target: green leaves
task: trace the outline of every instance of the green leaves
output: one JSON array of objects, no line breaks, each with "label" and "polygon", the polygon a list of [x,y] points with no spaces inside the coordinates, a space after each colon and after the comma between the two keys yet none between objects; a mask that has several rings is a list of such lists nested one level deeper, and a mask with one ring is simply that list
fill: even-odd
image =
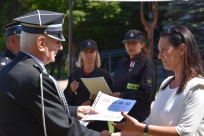
[{"label": "green leaves", "polygon": [[[79,48],[80,43],[86,39],[90,38],[94,39],[97,43],[100,51],[105,50],[118,48],[122,48],[123,46],[121,42],[125,33],[131,29],[138,29],[145,33],[144,27],[141,23],[140,18],[140,2],[104,2],[100,1],[100,2],[88,0],[74,0],[73,13],[73,43],[76,45],[77,53]],[[6,10],[11,14],[10,18],[9,20],[5,13],[5,24],[12,20],[12,19],[21,15],[33,11],[37,9],[45,10],[49,10],[58,12],[62,12],[66,14],[66,17],[64,23],[64,29],[63,27],[65,38],[68,40],[69,12],[69,0],[12,0],[7,0],[6,4],[4,4]],[[148,2],[145,8],[145,15],[149,12]],[[14,12],[10,12],[16,7],[17,4],[18,8]],[[67,50],[67,46],[64,47],[65,51]],[[18,3],[19,4],[14,3],[14,1]],[[68,41],[64,43],[65,45]],[[10,11],[7,10],[10,8]]]},{"label": "green leaves", "polygon": [[204,37],[203,25],[204,23],[204,3],[202,2],[196,1],[192,1],[190,2],[171,2],[168,7],[166,7],[167,10],[164,16],[165,16],[165,20],[162,21],[162,24],[166,30],[170,25],[182,25],[188,28],[193,33],[199,47],[204,47],[203,41],[204,41],[203,37]]}]

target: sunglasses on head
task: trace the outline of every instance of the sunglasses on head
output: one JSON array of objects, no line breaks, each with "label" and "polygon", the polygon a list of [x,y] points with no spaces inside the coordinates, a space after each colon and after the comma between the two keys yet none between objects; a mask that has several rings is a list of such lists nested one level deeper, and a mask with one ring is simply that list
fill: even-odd
[{"label": "sunglasses on head", "polygon": [[185,42],[185,39],[182,33],[176,29],[174,25],[173,24],[170,28],[169,26],[168,33],[171,34],[179,34],[182,40],[182,42],[185,43],[184,40]]}]

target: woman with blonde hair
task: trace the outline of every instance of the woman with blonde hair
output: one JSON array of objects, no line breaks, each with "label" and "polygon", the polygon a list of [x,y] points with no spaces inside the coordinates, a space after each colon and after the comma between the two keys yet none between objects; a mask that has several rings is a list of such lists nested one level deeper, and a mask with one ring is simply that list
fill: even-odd
[{"label": "woman with blonde hair", "polygon": [[[90,39],[86,40],[81,44],[79,56],[77,64],[79,68],[69,75],[68,80],[69,82],[64,92],[69,105],[75,106],[84,105],[92,105],[94,98],[90,98],[91,94],[83,83],[80,78],[87,78],[100,77],[104,77],[104,78],[112,91],[113,86],[113,82],[109,74],[106,70],[100,68],[101,63],[100,56],[98,50],[97,43],[93,40]],[[96,122],[89,123],[88,128],[92,129],[97,131],[108,130],[108,127],[107,122],[103,121],[94,121]]]}]

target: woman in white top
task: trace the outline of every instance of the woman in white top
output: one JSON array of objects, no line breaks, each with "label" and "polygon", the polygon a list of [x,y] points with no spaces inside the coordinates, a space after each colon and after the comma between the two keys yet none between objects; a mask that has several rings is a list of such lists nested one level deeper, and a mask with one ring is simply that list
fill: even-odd
[{"label": "woman in white top", "polygon": [[161,35],[158,46],[159,52],[158,58],[161,59],[165,69],[174,71],[174,75],[165,79],[161,85],[158,95],[151,112],[148,118],[142,123],[140,123],[135,119],[127,115],[122,112],[122,115],[128,120],[122,123],[116,124],[112,124],[117,128],[123,130],[123,131],[117,133],[113,133],[112,136],[149,136],[147,135],[156,136],[204,136],[204,80],[203,63],[195,40],[191,32],[186,28],[182,26],[171,26],[167,32],[163,32]]}]

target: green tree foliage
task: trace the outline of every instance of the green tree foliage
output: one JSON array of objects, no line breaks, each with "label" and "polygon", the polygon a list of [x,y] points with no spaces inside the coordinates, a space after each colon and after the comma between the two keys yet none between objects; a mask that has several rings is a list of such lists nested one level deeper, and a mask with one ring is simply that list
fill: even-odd
[{"label": "green tree foliage", "polygon": [[[145,33],[145,29],[140,20],[140,2],[98,2],[89,0],[75,0],[73,8],[73,42],[76,46],[76,50],[78,53],[80,43],[86,39],[91,38],[95,40],[98,44],[100,51],[118,48],[122,48],[123,46],[121,42],[126,32],[131,29],[138,29]],[[5,4],[5,9],[9,8],[10,9],[15,9],[15,13],[10,16],[9,15],[10,19],[6,17],[7,20],[11,20],[17,16],[39,9],[44,10],[48,10],[65,13],[66,15],[64,27],[64,34],[67,41],[63,44],[67,45],[68,41],[69,11],[69,0],[12,0],[7,0],[7,4]],[[151,10],[150,6],[151,2],[146,2],[145,5],[145,11],[144,11],[146,19],[148,20],[148,14]],[[67,51],[67,46],[64,46],[65,51]],[[159,27],[155,32],[159,32]],[[164,5],[167,3],[160,3]],[[2,12],[6,15],[8,13]],[[17,8],[14,7],[17,5]],[[157,43],[157,40],[154,41]],[[12,2],[15,1],[16,3]],[[163,16],[163,14],[160,15]]]},{"label": "green tree foliage", "polygon": [[105,50],[110,49],[115,47],[119,44],[120,46],[121,40],[121,35],[120,31],[123,31],[123,23],[119,18],[122,11],[121,6],[120,8],[119,2],[99,2],[83,1],[79,1],[81,2],[76,2],[76,7],[74,7],[74,42],[75,40],[77,45],[78,45],[84,40],[90,38],[96,40],[99,46],[100,51],[101,50]]},{"label": "green tree foliage", "polygon": [[18,1],[19,0],[1,0],[0,3],[1,3],[0,14],[0,28],[1,26],[0,31],[0,53],[1,55],[4,50],[5,50],[6,46],[5,37],[5,33],[4,29],[3,29],[5,25],[13,21],[13,18],[15,18],[23,14],[27,9],[23,7],[22,6]]},{"label": "green tree foliage", "polygon": [[[123,46],[121,43],[126,32],[131,29],[136,29],[140,30],[145,33],[146,33],[144,27],[141,22],[140,17],[140,2],[103,2],[83,1],[79,1],[75,3],[74,12],[74,39],[77,43],[77,45],[79,45],[81,41],[82,41],[88,38],[91,38],[97,41],[100,50],[105,50],[118,48],[122,48]],[[152,4],[148,2],[146,3],[145,4],[145,10],[144,12],[148,22],[148,14],[151,10],[150,5]]]},{"label": "green tree foliage", "polygon": [[59,12],[65,12],[67,9],[68,5],[68,1],[66,0],[18,0],[22,5],[24,7],[28,8],[28,12],[31,12],[38,9],[41,10],[47,10]]},{"label": "green tree foliage", "polygon": [[[73,41],[77,46],[77,51],[81,42],[86,39],[91,38],[95,40],[98,44],[100,50],[105,50],[123,47],[121,43],[124,35],[128,30],[133,29],[138,29],[144,32],[144,28],[140,20],[140,2],[99,2],[83,0],[75,0],[73,8]],[[38,9],[50,10],[60,12],[66,13],[65,23],[64,28],[64,32],[67,40],[68,38],[69,2],[64,0],[51,0],[47,1],[37,0],[19,0],[22,5],[27,8],[31,11]]]},{"label": "green tree foliage", "polygon": [[167,6],[167,11],[164,16],[165,18],[162,22],[163,28],[166,29],[172,25],[182,25],[186,27],[191,30],[192,34],[193,33],[198,45],[202,48],[204,47],[204,26],[204,2],[202,1],[191,1],[187,2],[170,2],[168,8]]}]

